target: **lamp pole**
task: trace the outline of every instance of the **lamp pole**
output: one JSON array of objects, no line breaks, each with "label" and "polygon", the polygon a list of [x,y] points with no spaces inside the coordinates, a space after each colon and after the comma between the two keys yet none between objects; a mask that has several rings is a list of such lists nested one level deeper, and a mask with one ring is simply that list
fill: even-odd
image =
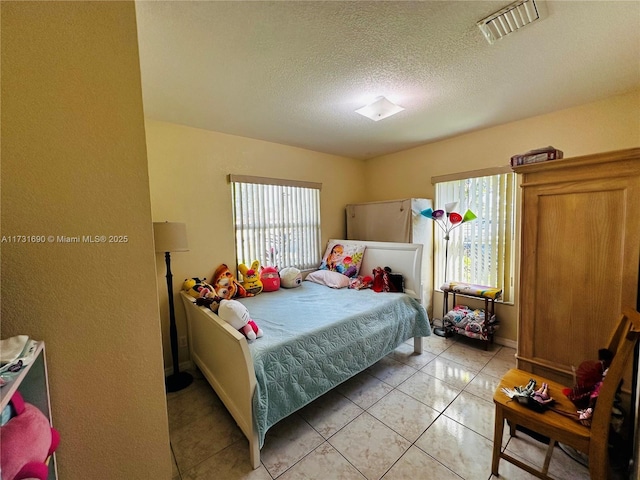
[{"label": "lamp pole", "polygon": [[[445,209],[433,210],[429,208],[419,212],[424,216],[434,221],[444,233],[445,247],[445,257],[444,282],[447,282],[448,264],[448,248],[450,237],[450,232],[457,227],[466,222],[471,221],[477,218],[475,214],[468,209],[463,216],[453,211],[457,206],[458,202],[452,202],[445,205]],[[442,327],[433,328],[434,334],[443,337],[447,337],[447,330],[444,324],[444,315],[445,317],[444,306],[445,302],[443,297],[443,312]],[[449,294],[443,292],[445,296]]]},{"label": "lamp pole", "polygon": [[445,261],[444,278],[444,282],[448,281],[447,280],[448,262],[448,248],[449,240],[450,238],[448,233],[444,236],[445,242]]},{"label": "lamp pole", "polygon": [[170,267],[170,252],[165,252],[166,270],[167,270],[166,277],[167,285],[170,320],[170,339],[173,364],[173,374],[166,378],[166,388],[168,392],[174,392],[184,389],[192,383],[193,377],[187,372],[179,372],[178,337],[175,316],[174,301],[173,294],[172,275]]},{"label": "lamp pole", "polygon": [[167,292],[170,322],[170,341],[172,357],[172,364],[173,370],[172,374],[166,377],[165,382],[167,392],[174,392],[184,389],[192,383],[193,378],[188,372],[180,372],[179,367],[179,346],[175,315],[173,286],[172,282],[171,261],[170,252],[184,252],[188,251],[186,231],[186,226],[184,223],[172,222],[153,222],[155,252],[165,254]]}]

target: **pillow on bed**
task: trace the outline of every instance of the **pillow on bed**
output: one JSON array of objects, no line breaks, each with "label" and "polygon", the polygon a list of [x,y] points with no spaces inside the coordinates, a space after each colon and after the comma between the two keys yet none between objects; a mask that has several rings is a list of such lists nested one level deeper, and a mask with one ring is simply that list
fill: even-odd
[{"label": "pillow on bed", "polygon": [[307,274],[306,280],[333,288],[339,289],[340,288],[344,288],[349,286],[350,278],[340,273],[327,270],[318,270]]},{"label": "pillow on bed", "polygon": [[338,242],[330,242],[328,245],[319,268],[321,270],[327,270],[346,275],[348,277],[355,277],[358,275],[366,247],[364,245],[348,244],[342,244]]}]

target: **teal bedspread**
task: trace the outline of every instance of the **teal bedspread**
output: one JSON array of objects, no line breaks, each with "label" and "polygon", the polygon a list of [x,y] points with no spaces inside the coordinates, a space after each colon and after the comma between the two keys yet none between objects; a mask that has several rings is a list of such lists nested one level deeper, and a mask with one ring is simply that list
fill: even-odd
[{"label": "teal bedspread", "polygon": [[405,294],[395,293],[377,293],[370,290],[332,289],[305,280],[299,288],[265,293],[249,298],[238,299],[248,308],[251,318],[264,330],[264,336],[249,343],[257,379],[257,385],[253,400],[254,420],[262,447],[266,431],[277,422],[371,365],[395,349],[404,341],[415,336],[428,336],[431,332],[425,309],[419,302]]}]

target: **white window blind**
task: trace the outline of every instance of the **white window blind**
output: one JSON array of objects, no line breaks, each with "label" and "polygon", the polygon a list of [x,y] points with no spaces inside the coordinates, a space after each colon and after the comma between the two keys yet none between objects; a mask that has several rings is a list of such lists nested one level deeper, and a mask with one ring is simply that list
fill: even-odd
[{"label": "white window blind", "polygon": [[[458,210],[462,215],[468,208],[477,216],[476,220],[464,223],[452,231],[449,243],[447,281],[458,281],[503,288],[503,300],[509,302],[513,301],[514,249],[515,222],[515,173],[498,174],[436,183],[436,205],[443,205],[450,202],[459,202]],[[435,265],[436,285],[444,283],[445,252],[446,244],[443,235],[436,233],[435,237],[436,253]]]},{"label": "white window blind", "polygon": [[232,187],[236,242],[237,262],[248,265],[257,259],[263,266],[294,267],[304,270],[317,268],[320,262],[320,184],[255,177],[231,175],[230,179]]}]

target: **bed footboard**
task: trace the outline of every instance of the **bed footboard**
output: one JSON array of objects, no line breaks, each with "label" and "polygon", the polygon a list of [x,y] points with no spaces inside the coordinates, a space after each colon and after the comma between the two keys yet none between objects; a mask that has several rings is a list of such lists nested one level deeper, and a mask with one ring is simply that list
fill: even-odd
[{"label": "bed footboard", "polygon": [[249,441],[251,465],[255,470],[260,464],[260,453],[258,435],[253,423],[252,400],[256,385],[255,370],[245,337],[210,310],[196,305],[193,298],[181,291],[181,295],[186,312],[191,359],[196,364],[235,420]]}]

